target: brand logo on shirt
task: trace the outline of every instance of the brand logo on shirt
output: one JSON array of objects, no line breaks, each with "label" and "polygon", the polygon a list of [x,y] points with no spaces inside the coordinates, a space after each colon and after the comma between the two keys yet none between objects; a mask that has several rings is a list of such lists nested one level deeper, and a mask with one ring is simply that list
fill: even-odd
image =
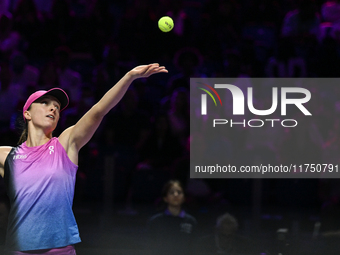
[{"label": "brand logo on shirt", "polygon": [[13,160],[20,159],[26,159],[27,157],[27,155],[14,155],[13,158]]},{"label": "brand logo on shirt", "polygon": [[54,146],[50,146],[49,149],[50,150],[49,153],[50,154],[54,153]]},{"label": "brand logo on shirt", "polygon": [[181,223],[180,226],[180,231],[186,233],[190,234],[192,231],[192,224],[186,223]]}]

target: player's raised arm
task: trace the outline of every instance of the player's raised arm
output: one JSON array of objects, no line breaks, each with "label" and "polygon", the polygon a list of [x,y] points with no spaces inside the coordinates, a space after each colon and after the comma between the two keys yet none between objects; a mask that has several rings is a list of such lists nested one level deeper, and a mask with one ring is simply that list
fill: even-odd
[{"label": "player's raised arm", "polygon": [[139,78],[148,77],[153,74],[160,73],[166,73],[168,72],[164,66],[159,66],[159,64],[151,64],[145,65],[138,66],[128,72],[102,97],[100,101],[96,104],[73,126],[66,130],[61,134],[59,138],[66,148],[69,155],[69,150],[72,150],[73,152],[77,152],[90,140],[94,133],[97,129],[103,118],[121,99],[131,84],[134,80]]}]

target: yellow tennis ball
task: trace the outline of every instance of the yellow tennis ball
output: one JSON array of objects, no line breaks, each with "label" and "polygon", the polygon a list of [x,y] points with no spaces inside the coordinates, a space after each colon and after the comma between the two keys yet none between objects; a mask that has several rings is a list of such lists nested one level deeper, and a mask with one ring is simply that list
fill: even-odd
[{"label": "yellow tennis ball", "polygon": [[158,26],[160,30],[164,32],[168,32],[172,30],[174,26],[174,22],[173,22],[172,18],[169,17],[169,16],[165,16],[161,18],[160,18],[158,22]]}]

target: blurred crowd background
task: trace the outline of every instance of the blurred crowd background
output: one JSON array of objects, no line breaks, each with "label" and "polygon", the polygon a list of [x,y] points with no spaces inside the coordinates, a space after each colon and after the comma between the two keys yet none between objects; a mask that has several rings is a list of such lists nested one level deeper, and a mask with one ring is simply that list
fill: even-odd
[{"label": "blurred crowd background", "polygon": [[[69,94],[71,103],[63,113],[55,135],[74,123],[95,103],[128,71],[138,65],[156,62],[167,67],[169,73],[135,81],[122,100],[108,115],[91,141],[81,150],[75,197],[75,211],[85,209],[97,213],[109,208],[121,209],[124,215],[138,215],[138,206],[149,205],[154,211],[160,199],[161,186],[170,179],[179,179],[184,185],[187,197],[186,205],[198,219],[214,210],[218,212],[232,211],[243,220],[260,210],[269,214],[258,215],[261,219],[275,222],[281,220],[283,212],[288,212],[291,227],[297,231],[301,212],[312,227],[316,221],[323,221],[323,230],[328,231],[340,228],[339,215],[340,182],[336,179],[274,179],[257,181],[249,179],[193,180],[189,178],[190,119],[189,102],[190,77],[299,77],[322,78],[340,76],[340,5],[339,1],[307,0],[158,0],[1,0],[0,8],[0,145],[16,146],[19,136],[18,121],[22,116],[22,107],[28,96],[36,90],[60,87]],[[285,163],[293,159],[303,163],[340,163],[340,124],[339,120],[340,104],[340,88],[314,88],[313,121],[300,122],[304,132],[295,132],[290,128],[274,147],[272,137],[253,135],[249,129],[230,134],[230,155],[253,156],[259,154],[274,158],[276,163]],[[170,33],[162,33],[157,26],[158,19],[166,15],[171,16],[176,24]],[[251,224],[245,220],[242,229],[249,230]],[[3,184],[0,192],[4,194]],[[313,227],[305,229],[312,232]]]}]

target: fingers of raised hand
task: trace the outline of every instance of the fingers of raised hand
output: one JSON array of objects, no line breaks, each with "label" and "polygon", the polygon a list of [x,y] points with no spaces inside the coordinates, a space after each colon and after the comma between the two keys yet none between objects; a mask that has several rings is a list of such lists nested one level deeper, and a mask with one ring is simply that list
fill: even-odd
[{"label": "fingers of raised hand", "polygon": [[168,70],[163,66],[159,66],[159,64],[157,63],[153,64],[148,65],[148,67],[145,73],[145,75],[149,76],[153,74],[162,72],[164,73],[168,73]]},{"label": "fingers of raised hand", "polygon": [[153,74],[158,73],[162,73],[160,72],[166,73],[169,71],[163,66],[159,66],[158,62],[153,64],[145,65],[138,66],[134,68],[131,72],[131,74],[137,78],[140,77],[148,77]]}]

